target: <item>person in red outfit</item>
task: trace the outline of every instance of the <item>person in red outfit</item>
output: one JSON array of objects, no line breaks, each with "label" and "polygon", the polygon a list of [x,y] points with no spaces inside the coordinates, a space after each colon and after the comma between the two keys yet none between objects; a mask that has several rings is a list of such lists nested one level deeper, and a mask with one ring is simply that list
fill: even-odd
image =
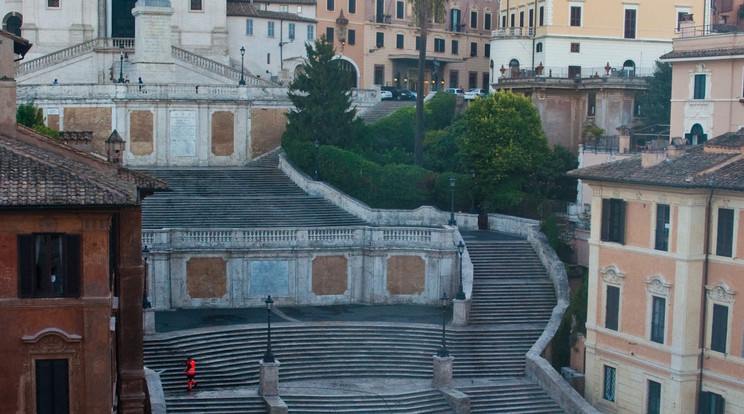
[{"label": "person in red outfit", "polygon": [[188,391],[190,391],[197,386],[197,382],[194,375],[196,375],[195,362],[192,358],[188,358],[187,360],[185,372],[187,376],[187,387]]}]

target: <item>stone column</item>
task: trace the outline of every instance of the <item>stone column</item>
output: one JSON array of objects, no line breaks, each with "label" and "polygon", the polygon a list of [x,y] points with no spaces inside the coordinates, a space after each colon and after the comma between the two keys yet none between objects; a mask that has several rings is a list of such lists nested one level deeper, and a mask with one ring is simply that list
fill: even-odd
[{"label": "stone column", "polygon": [[471,299],[470,298],[463,300],[453,299],[453,315],[452,326],[464,327],[469,325],[469,317],[471,306]]},{"label": "stone column", "polygon": [[259,387],[258,394],[265,396],[278,396],[278,368],[280,364],[278,360],[274,362],[264,362],[262,359],[259,363],[260,367],[259,380]]},{"label": "stone column", "polygon": [[450,356],[445,357],[441,357],[435,354],[433,357],[433,386],[436,388],[442,388],[451,385],[453,376],[453,365],[454,357]]},{"label": "stone column", "polygon": [[156,333],[155,326],[155,313],[154,309],[143,309],[143,316],[144,334],[152,334]]}]

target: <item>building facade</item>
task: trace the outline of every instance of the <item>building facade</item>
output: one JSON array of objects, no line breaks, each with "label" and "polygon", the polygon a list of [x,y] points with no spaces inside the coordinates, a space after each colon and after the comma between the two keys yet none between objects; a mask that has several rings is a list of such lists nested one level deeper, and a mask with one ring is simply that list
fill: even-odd
[{"label": "building facade", "polygon": [[736,413],[744,410],[744,309],[735,298],[744,286],[740,276],[744,271],[740,258],[744,253],[744,181],[741,174],[744,143],[744,130],[728,133],[687,150],[673,147],[667,151],[647,152],[640,156],[570,172],[592,188],[592,201],[586,351],[586,399],[600,410],[609,413],[691,413],[696,406],[698,413]]},{"label": "building facade", "polygon": [[[13,58],[27,50],[30,45],[22,39],[0,31],[0,89],[3,99],[0,108],[0,208],[0,319],[4,330],[0,343],[0,352],[7,357],[4,363],[4,396],[0,401],[0,412],[72,413],[145,413],[147,403],[143,361],[143,329],[144,271],[141,253],[141,199],[152,192],[165,189],[164,183],[81,152],[15,123],[16,106]],[[117,159],[120,147],[110,146],[109,159]]]}]

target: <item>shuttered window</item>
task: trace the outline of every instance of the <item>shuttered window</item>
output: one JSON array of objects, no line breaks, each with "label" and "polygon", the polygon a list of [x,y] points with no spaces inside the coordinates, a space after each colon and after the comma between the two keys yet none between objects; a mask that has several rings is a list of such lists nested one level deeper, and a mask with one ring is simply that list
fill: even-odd
[{"label": "shuttered window", "polygon": [[601,240],[615,242],[623,244],[624,240],[626,202],[620,199],[602,199],[602,217]]},{"label": "shuttered window", "polygon": [[657,211],[656,225],[655,238],[655,250],[668,251],[668,244],[670,220],[670,209],[669,205],[661,204],[657,204]]},{"label": "shuttered window", "polygon": [[603,399],[613,402],[615,401],[615,392],[616,370],[614,367],[604,366],[604,386]]},{"label": "shuttered window", "polygon": [[51,233],[53,234],[46,234],[18,235],[18,242],[19,296],[28,298],[33,297],[78,297],[80,293],[80,276],[81,268],[80,235]]},{"label": "shuttered window", "polygon": [[36,409],[36,414],[69,414],[69,392],[68,359],[37,359],[35,363]]},{"label": "shuttered window", "polygon": [[619,287],[613,286],[607,286],[607,293],[605,319],[605,326],[607,329],[618,330],[619,301],[619,295],[620,291]]},{"label": "shuttered window", "polygon": [[652,301],[652,309],[651,332],[651,341],[663,344],[664,342],[665,316],[665,308],[666,304],[665,298],[653,296]]},{"label": "shuttered window", "polygon": [[726,353],[727,332],[728,324],[728,307],[722,305],[714,304],[713,307],[713,315],[710,350]]},{"label": "shuttered window", "polygon": [[716,255],[728,257],[732,257],[733,238],[734,228],[734,210],[720,208],[718,212],[717,239],[716,250]]},{"label": "shuttered window", "polygon": [[660,406],[661,408],[661,384],[655,381],[649,380],[648,383],[647,411],[647,414],[661,414]]}]

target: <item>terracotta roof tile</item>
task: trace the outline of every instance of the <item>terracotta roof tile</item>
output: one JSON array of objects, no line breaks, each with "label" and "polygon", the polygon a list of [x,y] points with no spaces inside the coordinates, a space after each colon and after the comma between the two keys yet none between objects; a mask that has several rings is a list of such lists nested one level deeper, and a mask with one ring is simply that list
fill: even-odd
[{"label": "terracotta roof tile", "polygon": [[[314,23],[317,21],[294,13],[263,10],[256,7],[252,3],[242,2],[237,3],[233,2],[227,2],[227,16],[255,17],[269,19]],[[304,4],[301,2],[288,2],[292,4]]]}]

